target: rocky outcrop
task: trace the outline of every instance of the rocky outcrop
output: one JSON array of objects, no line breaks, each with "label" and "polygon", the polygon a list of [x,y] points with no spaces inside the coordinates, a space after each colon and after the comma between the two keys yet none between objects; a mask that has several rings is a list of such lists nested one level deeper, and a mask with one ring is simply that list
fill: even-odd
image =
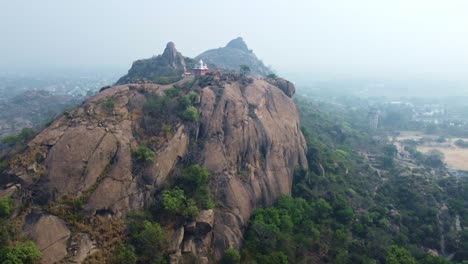
[{"label": "rocky outcrop", "polygon": [[271,83],[271,84],[277,87],[284,92],[287,96],[292,97],[295,93],[295,85],[290,82],[289,81],[282,78],[276,78],[272,80],[270,79],[267,80]]},{"label": "rocky outcrop", "polygon": [[96,252],[97,252],[97,247],[96,242],[92,240],[88,234],[81,233],[77,233],[71,240],[69,251],[71,256],[67,259],[67,263],[83,263],[84,260],[89,256]]},{"label": "rocky outcrop", "polygon": [[118,80],[116,84],[122,84],[142,82],[150,82],[164,84],[172,83],[182,79],[183,74],[186,72],[186,59],[191,60],[187,58],[184,58],[181,53],[176,50],[174,42],[168,42],[163,54],[147,59],[138,60],[133,63],[127,74]]},{"label": "rocky outcrop", "polygon": [[[161,184],[171,172],[177,162],[188,150],[188,137],[184,125],[179,125],[174,135],[156,149],[156,162],[147,168],[146,176],[136,176],[133,170],[134,163],[132,154],[139,144],[137,138],[142,138],[140,123],[142,107],[148,95],[160,93],[171,86],[159,86],[152,83],[142,85],[128,85],[118,86],[105,90],[86,102],[82,106],[59,118],[29,143],[28,148],[22,157],[15,161],[10,173],[17,176],[24,184],[26,189],[34,185],[39,175],[46,175],[41,179],[42,193],[42,203],[54,202],[66,197],[72,199],[81,197],[86,199],[85,210],[91,215],[97,212],[104,212],[120,216],[135,208],[143,208],[148,204],[157,185]],[[35,162],[41,163],[36,171],[28,170],[29,164]],[[107,109],[102,105],[108,100],[112,100],[113,109]]]},{"label": "rocky outcrop", "polygon": [[197,56],[195,59],[197,62],[200,58],[212,68],[214,67],[216,68],[230,70],[239,71],[240,65],[247,65],[251,69],[251,73],[255,75],[260,75],[265,76],[272,73],[272,70],[265,66],[262,61],[257,58],[253,51],[249,49],[244,41],[241,37],[232,40],[224,47],[208,50]]},{"label": "rocky outcrop", "polygon": [[212,173],[211,184],[219,207],[215,211],[212,248],[215,259],[219,259],[226,248],[233,247],[239,247],[244,229],[251,214],[255,208],[270,205],[281,195],[289,193],[291,188],[293,172],[296,166],[306,166],[306,145],[300,129],[298,112],[292,99],[288,97],[276,87],[263,80],[257,79],[244,85],[242,81],[232,82],[226,81],[219,91],[219,85],[215,83],[202,89],[201,96],[201,122],[200,139],[203,143],[202,162]]},{"label": "rocky outcrop", "polygon": [[71,233],[64,221],[55,216],[39,211],[32,211],[26,218],[23,228],[25,234],[35,242],[42,254],[41,263],[55,263],[61,260],[67,256],[67,243]]},{"label": "rocky outcrop", "polygon": [[[202,211],[194,221],[174,228],[175,232],[169,244],[172,263],[182,262],[190,255],[203,262],[219,260],[225,249],[240,246],[249,217],[255,208],[271,205],[279,196],[290,192],[294,169],[298,166],[306,166],[306,144],[300,130],[299,117],[294,101],[286,95],[292,95],[291,88],[285,92],[263,79],[246,78],[235,74],[212,73],[198,79],[193,88],[202,97],[197,105],[199,113],[199,123],[174,123],[170,135],[161,136],[147,135],[142,126],[143,106],[149,96],[162,94],[170,87],[153,84],[139,84],[119,85],[105,90],[55,121],[29,143],[26,151],[12,163],[9,173],[17,177],[25,193],[41,186],[40,204],[56,203],[64,199],[81,198],[84,202],[84,213],[91,215],[111,215],[122,218],[130,210],[149,207],[153,194],[169,181],[172,173],[182,160],[193,162],[206,166],[210,172],[209,186],[216,202],[216,209]],[[73,247],[69,250],[67,259],[78,262],[95,250],[91,239],[84,235],[79,238],[72,236]],[[136,164],[133,153],[141,142],[159,142],[151,145],[156,157],[154,163],[143,167]],[[24,231],[43,246],[52,240],[41,242],[44,235],[34,233],[37,221],[28,220]],[[58,228],[66,241],[70,235],[62,221],[55,216],[47,215],[45,219]],[[54,256],[62,257],[67,252],[62,243],[57,243]],[[178,85],[182,87],[184,82],[193,80],[184,78]],[[38,199],[37,191],[30,196]],[[31,164],[36,164],[34,170],[29,168]]]}]

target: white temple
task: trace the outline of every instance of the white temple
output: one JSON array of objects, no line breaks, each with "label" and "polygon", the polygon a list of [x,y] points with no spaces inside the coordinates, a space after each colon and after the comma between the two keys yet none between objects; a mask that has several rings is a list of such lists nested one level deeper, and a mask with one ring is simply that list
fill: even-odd
[{"label": "white temple", "polygon": [[207,65],[202,62],[204,61],[200,59],[198,63],[196,64],[195,65],[193,69],[196,70],[208,70],[208,69]]}]

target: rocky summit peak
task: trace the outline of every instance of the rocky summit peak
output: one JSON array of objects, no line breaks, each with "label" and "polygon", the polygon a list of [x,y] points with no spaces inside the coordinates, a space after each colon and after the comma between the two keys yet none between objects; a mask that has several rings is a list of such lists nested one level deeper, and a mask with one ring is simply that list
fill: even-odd
[{"label": "rocky summit peak", "polygon": [[250,52],[247,45],[243,39],[242,37],[237,37],[229,42],[226,46],[226,47],[231,48],[238,49],[246,52]]},{"label": "rocky summit peak", "polygon": [[250,50],[242,37],[237,37],[229,42],[225,47],[215,49],[211,49],[204,52],[196,57],[195,60],[203,59],[203,61],[212,66],[210,68],[215,68],[238,71],[241,64],[242,65],[246,65],[250,68],[253,75],[261,76],[265,76],[273,72],[266,66],[265,66],[262,61],[258,59],[252,50]]},{"label": "rocky summit peak", "polygon": [[177,56],[177,52],[178,52],[176,48],[174,43],[172,42],[168,42],[164,51],[162,55],[162,57],[173,60],[175,60]]},{"label": "rocky summit peak", "polygon": [[128,73],[117,81],[117,84],[145,82],[150,82],[164,84],[175,82],[181,79],[184,72],[186,72],[186,68],[185,59],[180,52],[178,52],[173,42],[168,42],[164,51],[161,55],[146,59],[138,60],[134,62]]}]

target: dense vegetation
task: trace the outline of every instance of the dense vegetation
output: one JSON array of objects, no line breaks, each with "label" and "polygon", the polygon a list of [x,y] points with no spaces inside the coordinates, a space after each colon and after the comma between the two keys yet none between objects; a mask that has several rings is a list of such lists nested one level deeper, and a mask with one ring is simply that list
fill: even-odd
[{"label": "dense vegetation", "polygon": [[8,218],[13,210],[13,201],[8,197],[0,198],[0,263],[10,264],[28,264],[39,263],[40,257],[41,259],[41,254],[34,243],[18,238],[14,237],[14,228],[13,224]]},{"label": "dense vegetation", "polygon": [[[243,263],[434,263],[451,263],[447,259],[427,254],[427,249],[435,249],[444,254],[452,253],[452,261],[460,262],[466,259],[468,231],[457,232],[451,228],[455,214],[466,216],[467,205],[466,188],[468,181],[464,180],[456,181],[452,178],[439,179],[426,176],[431,168],[440,169],[444,166],[437,152],[427,155],[419,153],[428,171],[411,170],[396,163],[397,151],[394,147],[370,133],[365,120],[365,109],[342,110],[338,107],[324,103],[316,103],[299,97],[298,104],[302,117],[303,131],[307,141],[309,166],[308,170],[298,169],[294,178],[292,196],[283,197],[271,208],[257,209],[252,217],[241,252]],[[377,156],[374,161],[367,156]],[[443,204],[448,204],[448,209],[444,209]]]}]

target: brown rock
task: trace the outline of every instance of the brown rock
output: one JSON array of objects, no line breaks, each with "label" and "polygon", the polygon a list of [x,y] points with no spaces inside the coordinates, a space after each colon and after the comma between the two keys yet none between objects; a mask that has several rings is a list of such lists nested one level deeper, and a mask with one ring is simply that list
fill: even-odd
[{"label": "brown rock", "polygon": [[[279,89],[263,80],[254,80],[254,82],[243,87],[237,82],[226,84],[220,92],[218,88],[210,86],[203,88],[201,95],[201,121],[202,125],[199,138],[204,144],[201,153],[203,164],[212,172],[211,183],[215,192],[215,200],[223,205],[224,210],[215,210],[212,248],[215,259],[219,260],[226,248],[239,246],[242,239],[242,233],[251,214],[256,207],[271,205],[278,196],[290,193],[293,173],[296,166],[306,166],[306,144],[300,129],[298,112],[292,99],[287,96]],[[244,168],[250,168],[242,178],[238,172]]]},{"label": "brown rock", "polygon": [[64,221],[55,216],[46,213],[41,211],[32,211],[26,218],[23,228],[24,233],[35,242],[42,254],[41,262],[46,264],[58,262],[65,258],[67,255],[67,243],[70,236],[70,231]]},{"label": "brown rock", "polygon": [[78,233],[74,238],[74,242],[72,243],[73,248],[70,251],[72,256],[67,260],[71,263],[83,263],[83,262],[86,258],[87,257],[91,255],[97,251],[97,249],[95,241],[92,241],[89,235],[87,234],[82,233]]},{"label": "brown rock", "polygon": [[[137,85],[137,89],[130,89],[125,84],[104,90],[70,114],[78,123],[62,116],[29,143],[23,157],[33,160],[39,148],[41,159],[36,167],[45,169],[43,183],[51,195],[50,201],[66,196],[76,198],[86,195],[87,201],[84,207],[89,214],[106,214],[121,217],[131,210],[144,208],[149,206],[155,192],[169,180],[175,167],[183,166],[179,161],[188,161],[206,166],[210,172],[209,186],[219,209],[202,211],[196,220],[185,227],[183,234],[174,238],[174,249],[180,241],[180,236],[184,236],[183,250],[203,257],[212,252],[214,261],[219,260],[226,248],[240,246],[248,219],[255,208],[271,205],[279,196],[290,193],[294,169],[298,166],[306,166],[306,144],[300,130],[299,115],[293,100],[286,95],[292,95],[294,89],[287,83],[286,93],[264,80],[254,79],[250,82],[245,82],[235,74],[212,74],[203,79],[204,85],[200,92],[201,98],[198,108],[200,115],[199,123],[185,123],[176,127],[176,133],[164,143],[156,146],[156,162],[139,171],[135,169],[132,154],[142,139],[146,142],[162,141],[146,136],[141,126],[142,108],[148,94],[159,94],[171,87],[146,83]],[[25,191],[38,174],[26,168],[32,163],[21,163],[10,171],[22,180],[22,187]],[[104,111],[100,104],[109,97],[115,98],[114,114]]]},{"label": "brown rock", "polygon": [[284,92],[287,96],[292,97],[295,93],[295,85],[290,82],[282,78],[277,78],[271,83],[276,86]]},{"label": "brown rock", "polygon": [[171,253],[175,253],[180,250],[182,241],[183,241],[184,235],[184,227],[178,227],[174,232],[170,241],[169,240],[168,252]]},{"label": "brown rock", "polygon": [[199,214],[196,218],[196,233],[200,235],[204,235],[210,231],[212,230],[214,221],[214,212],[211,208],[210,210],[201,210]]},{"label": "brown rock", "polygon": [[188,239],[184,240],[183,244],[182,253],[192,253],[194,256],[196,253],[196,247],[192,237]]}]

